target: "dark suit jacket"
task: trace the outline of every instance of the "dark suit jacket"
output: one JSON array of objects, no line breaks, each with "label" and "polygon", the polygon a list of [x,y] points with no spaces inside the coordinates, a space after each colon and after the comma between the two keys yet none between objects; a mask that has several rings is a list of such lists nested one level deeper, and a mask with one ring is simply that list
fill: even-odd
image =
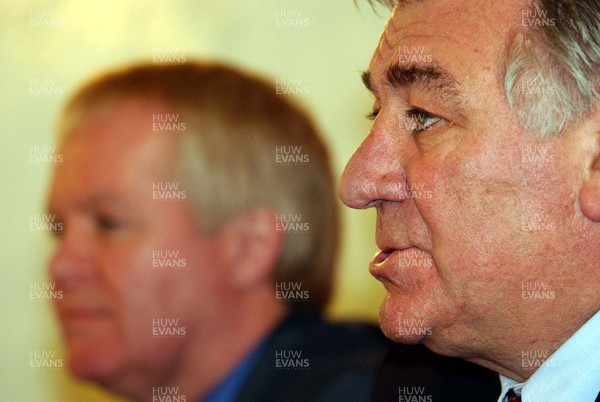
[{"label": "dark suit jacket", "polygon": [[501,392],[501,388],[498,374],[492,371],[459,359],[445,357],[435,354],[422,345],[405,345],[397,344],[386,358],[379,377],[376,382],[372,402],[447,402],[496,402]]},{"label": "dark suit jacket", "polygon": [[368,402],[375,377],[391,344],[381,333],[377,327],[363,324],[334,324],[324,321],[318,314],[294,312],[267,338],[264,352],[240,391],[237,402]]},{"label": "dark suit jacket", "polygon": [[[383,336],[377,327],[361,324],[328,324],[317,314],[296,312],[291,314],[268,338],[262,355],[240,391],[237,402],[365,402],[371,400],[375,402],[399,401],[399,387],[424,387],[425,398],[408,400],[431,402],[456,401],[496,402],[501,390],[497,374],[461,360],[439,356],[422,346],[410,346],[394,344]],[[404,395],[409,397],[414,388],[404,388]],[[379,375],[374,392],[373,385]],[[381,367],[386,352],[385,364]]]}]

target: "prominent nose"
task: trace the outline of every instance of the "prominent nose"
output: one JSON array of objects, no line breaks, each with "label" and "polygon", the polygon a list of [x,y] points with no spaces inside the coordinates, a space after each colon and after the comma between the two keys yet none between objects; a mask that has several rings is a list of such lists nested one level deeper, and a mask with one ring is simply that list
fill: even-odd
[{"label": "prominent nose", "polygon": [[343,203],[352,208],[368,208],[374,206],[377,201],[403,201],[409,198],[406,175],[402,161],[403,140],[398,136],[394,137],[385,135],[383,131],[378,131],[374,125],[370,133],[353,155],[347,165],[342,175],[339,190],[339,195]]},{"label": "prominent nose", "polygon": [[82,284],[90,280],[95,273],[91,251],[91,244],[88,236],[80,230],[72,227],[67,227],[63,231],[56,249],[49,263],[49,269],[50,277],[58,284],[60,288],[72,288]]}]

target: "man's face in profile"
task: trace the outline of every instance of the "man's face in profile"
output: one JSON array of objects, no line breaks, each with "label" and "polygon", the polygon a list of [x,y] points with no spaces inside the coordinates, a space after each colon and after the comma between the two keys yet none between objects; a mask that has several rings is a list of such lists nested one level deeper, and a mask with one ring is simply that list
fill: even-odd
[{"label": "man's face in profile", "polygon": [[[409,2],[397,6],[374,53],[366,80],[375,95],[374,111],[376,115],[371,131],[349,163],[342,178],[340,193],[345,204],[357,208],[375,207],[377,211],[376,240],[381,251],[370,265],[370,272],[384,284],[387,294],[380,311],[381,326],[388,337],[405,342],[424,342],[434,350],[445,354],[468,356],[471,350],[494,349],[495,337],[502,337],[504,327],[526,339],[535,333],[535,318],[519,331],[520,321],[536,305],[522,302],[522,288],[529,282],[542,282],[560,297],[561,269],[577,264],[567,258],[565,239],[577,237],[571,218],[577,213],[577,190],[582,180],[577,171],[583,151],[570,132],[544,140],[537,134],[524,131],[509,107],[504,90],[505,53],[511,28],[519,27],[526,2],[440,1]],[[559,315],[540,319],[562,320]]]},{"label": "man's face in profile", "polygon": [[58,244],[50,265],[52,279],[63,292],[65,298],[55,303],[68,347],[70,369],[78,376],[108,383],[131,378],[131,372],[152,378],[181,363],[181,356],[192,337],[211,336],[211,331],[219,331],[218,325],[206,323],[219,322],[215,306],[219,301],[223,278],[218,273],[218,259],[212,257],[219,247],[210,239],[202,236],[196,231],[181,184],[174,181],[171,172],[176,142],[168,134],[152,131],[153,114],[167,113],[160,104],[132,99],[109,103],[86,115],[64,139],[61,149],[65,161],[56,168],[48,209],[63,221],[65,230],[58,238]]}]

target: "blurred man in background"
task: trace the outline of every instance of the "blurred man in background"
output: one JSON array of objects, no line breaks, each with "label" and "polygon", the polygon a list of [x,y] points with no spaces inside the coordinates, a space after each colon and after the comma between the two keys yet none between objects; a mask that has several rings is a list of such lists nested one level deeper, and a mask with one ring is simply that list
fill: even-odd
[{"label": "blurred man in background", "polygon": [[356,324],[329,324],[321,316],[331,295],[334,263],[338,240],[338,215],[328,154],[312,123],[301,110],[277,94],[272,85],[224,66],[190,62],[179,65],[140,65],[106,74],[79,89],[60,118],[60,152],[65,160],[55,168],[48,209],[64,223],[64,231],[56,234],[59,244],[50,264],[50,275],[65,297],[55,303],[68,351],[68,367],[75,376],[95,382],[112,391],[140,401],[366,401],[387,342],[374,327]]},{"label": "blurred man in background", "polygon": [[344,203],[353,208],[377,208],[377,244],[380,250],[370,266],[371,273],[384,284],[388,293],[379,311],[382,330],[391,338],[402,343],[422,343],[440,354],[463,358],[499,372],[502,385],[499,401],[556,402],[600,400],[600,153],[600,3],[596,1],[380,1],[395,6],[363,81],[375,96],[372,129],[347,166],[342,179],[340,193]]}]

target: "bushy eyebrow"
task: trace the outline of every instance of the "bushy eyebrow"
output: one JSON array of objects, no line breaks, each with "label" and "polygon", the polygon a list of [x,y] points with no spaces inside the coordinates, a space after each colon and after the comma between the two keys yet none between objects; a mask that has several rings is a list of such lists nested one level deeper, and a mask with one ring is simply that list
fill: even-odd
[{"label": "bushy eyebrow", "polygon": [[449,85],[453,85],[454,81],[452,77],[449,74],[442,71],[436,66],[432,64],[419,65],[415,64],[406,65],[394,64],[389,67],[386,71],[387,82],[393,86],[406,87],[416,84],[421,84],[425,86],[428,86],[434,83]]},{"label": "bushy eyebrow", "polygon": [[[463,97],[460,90],[460,86],[454,76],[434,63],[427,63],[425,64],[394,64],[388,67],[384,74],[386,79],[385,84],[393,88],[409,89],[414,86],[419,86],[426,90],[431,92],[445,102],[450,104],[460,111],[464,110]],[[372,76],[370,71],[364,71],[361,76],[363,83],[368,90],[377,96],[377,94],[373,84]]]},{"label": "bushy eyebrow", "polygon": [[361,74],[361,78],[364,85],[371,93],[374,93],[372,82],[372,76],[370,71],[365,71]]}]

